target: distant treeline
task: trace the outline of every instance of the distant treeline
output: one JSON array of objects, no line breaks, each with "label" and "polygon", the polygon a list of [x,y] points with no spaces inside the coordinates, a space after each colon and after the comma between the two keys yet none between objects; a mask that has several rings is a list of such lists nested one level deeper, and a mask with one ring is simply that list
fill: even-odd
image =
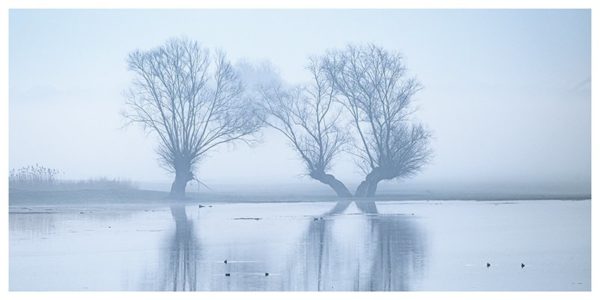
[{"label": "distant treeline", "polygon": [[59,176],[62,172],[60,170],[43,166],[38,164],[34,164],[16,169],[11,169],[9,175],[9,188],[23,190],[94,190],[117,189],[121,190],[138,189],[138,185],[131,180],[119,179],[110,179],[105,177],[101,177],[84,180],[68,180],[60,179]]}]

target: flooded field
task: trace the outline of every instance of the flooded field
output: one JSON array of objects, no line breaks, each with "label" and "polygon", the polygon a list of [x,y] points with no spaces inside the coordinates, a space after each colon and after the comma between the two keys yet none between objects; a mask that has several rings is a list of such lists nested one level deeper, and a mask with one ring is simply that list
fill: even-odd
[{"label": "flooded field", "polygon": [[218,203],[158,205],[102,205],[82,207],[52,206],[10,206],[9,279],[10,290],[91,290],[181,290],[242,291],[287,290],[315,291],[332,290],[355,291],[359,290],[378,291],[443,290],[448,291],[591,290],[591,254],[590,201],[391,201],[371,203],[324,202],[229,204]]}]

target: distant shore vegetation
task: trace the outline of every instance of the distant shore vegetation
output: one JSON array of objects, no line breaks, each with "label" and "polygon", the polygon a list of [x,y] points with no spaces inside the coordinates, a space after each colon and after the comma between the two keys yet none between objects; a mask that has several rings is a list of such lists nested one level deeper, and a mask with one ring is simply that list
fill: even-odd
[{"label": "distant shore vegetation", "polygon": [[58,191],[63,190],[132,190],[139,189],[139,184],[133,181],[126,179],[116,178],[98,177],[81,180],[72,180],[62,179],[60,175],[65,174],[58,169],[52,168],[37,164],[25,166],[17,169],[11,169],[9,175],[9,188],[12,190]]}]

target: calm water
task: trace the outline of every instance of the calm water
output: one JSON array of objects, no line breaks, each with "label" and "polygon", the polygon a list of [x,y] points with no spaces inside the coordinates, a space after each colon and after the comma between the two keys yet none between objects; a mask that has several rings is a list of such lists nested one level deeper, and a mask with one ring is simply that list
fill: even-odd
[{"label": "calm water", "polygon": [[201,208],[196,205],[149,206],[129,205],[106,205],[82,208],[59,206],[10,206],[9,281],[11,290],[240,290],[252,291],[273,290],[551,290],[591,290],[591,213],[589,201],[415,201],[364,203],[358,206],[354,203],[301,203],[215,204]]}]

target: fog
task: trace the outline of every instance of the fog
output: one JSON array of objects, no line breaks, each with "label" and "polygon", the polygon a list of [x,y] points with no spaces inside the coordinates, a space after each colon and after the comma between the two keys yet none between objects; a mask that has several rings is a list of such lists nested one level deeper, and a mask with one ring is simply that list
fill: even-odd
[{"label": "fog", "polygon": [[[591,171],[591,51],[589,10],[400,10],[396,11],[306,10],[187,11],[173,10],[11,10],[9,24],[9,168],[38,163],[62,170],[65,178],[116,177],[145,182],[170,182],[173,177],[158,166],[155,150],[157,139],[136,127],[126,127],[120,112],[125,108],[123,91],[130,85],[131,77],[127,70],[126,57],[134,49],[152,49],[172,37],[189,37],[207,46],[224,49],[233,62],[270,63],[286,81],[298,83],[308,80],[309,74],[304,68],[308,57],[351,43],[371,42],[402,53],[410,74],[416,76],[425,88],[414,96],[419,108],[415,116],[433,132],[433,160],[423,171],[413,178],[390,184],[397,187],[412,186],[428,189],[439,187],[488,186],[507,189],[531,187],[589,194]],[[218,148],[200,163],[197,177],[210,186],[227,184],[272,185],[310,183],[301,163],[283,138],[270,129],[263,129],[259,143],[250,147],[242,143]],[[364,177],[354,166],[351,157],[345,156],[333,163],[336,176],[354,184]]]}]

